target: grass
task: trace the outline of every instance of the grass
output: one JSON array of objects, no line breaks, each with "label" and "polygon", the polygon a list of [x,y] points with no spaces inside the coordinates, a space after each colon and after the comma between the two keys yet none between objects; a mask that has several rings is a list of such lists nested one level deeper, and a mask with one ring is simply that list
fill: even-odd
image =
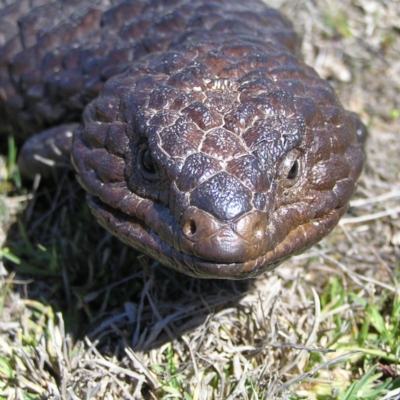
[{"label": "grass", "polygon": [[[400,295],[398,278],[400,271],[400,224],[399,220],[400,176],[398,128],[398,83],[394,80],[400,49],[400,40],[396,30],[396,2],[335,2],[326,0],[317,2],[280,2],[306,40],[303,51],[307,61],[324,71],[347,106],[361,115],[370,126],[367,166],[349,212],[330,236],[312,250],[290,260],[265,277],[242,282],[196,280],[171,271],[124,246],[97,225],[84,201],[84,194],[69,176],[62,177],[57,185],[21,183],[16,164],[17,148],[10,139],[7,157],[0,158],[0,257],[0,399],[246,399],[316,399],[398,399],[400,395]],[[349,70],[352,82],[342,82],[331,64]]]},{"label": "grass", "polygon": [[[147,352],[147,357],[143,357],[145,352],[131,349],[126,342],[121,356],[107,352],[108,343],[101,346],[87,337],[74,343],[70,335],[66,334],[62,313],[54,311],[53,307],[32,299],[22,299],[13,290],[16,285],[25,284],[10,277],[3,281],[0,301],[3,324],[10,323],[13,336],[1,341],[0,374],[1,380],[0,391],[5,399],[18,390],[23,398],[40,398],[52,392],[63,394],[75,393],[80,398],[107,398],[106,392],[118,393],[123,398],[146,386],[151,398],[204,398],[199,393],[219,394],[219,398],[248,398],[257,399],[277,397],[291,390],[290,399],[314,398],[319,399],[375,399],[390,391],[400,390],[400,379],[396,368],[399,352],[399,300],[393,296],[380,304],[368,303],[355,294],[349,295],[334,278],[321,299],[321,310],[314,310],[316,337],[309,340],[310,348],[288,342],[259,343],[234,345],[239,339],[239,330],[247,329],[257,336],[253,326],[256,320],[257,307],[247,303],[248,309],[236,310],[234,314],[228,308],[216,313],[203,324],[195,335],[204,337],[205,329],[215,342],[212,353],[208,344],[202,349],[195,349],[189,333]],[[269,371],[264,367],[269,358],[283,356],[291,363],[283,365],[284,374],[293,378],[278,386],[276,380],[268,377]],[[9,312],[4,316],[4,306],[13,302],[13,322],[8,322]],[[288,327],[288,321],[277,314],[275,324]],[[351,324],[342,312],[351,308],[354,316]],[[125,341],[125,334],[116,325],[113,330]],[[201,387],[188,385],[188,379],[201,383]],[[245,333],[243,340],[248,342],[251,338]],[[316,308],[319,299],[315,293]],[[203,356],[209,359],[204,364]]]}]

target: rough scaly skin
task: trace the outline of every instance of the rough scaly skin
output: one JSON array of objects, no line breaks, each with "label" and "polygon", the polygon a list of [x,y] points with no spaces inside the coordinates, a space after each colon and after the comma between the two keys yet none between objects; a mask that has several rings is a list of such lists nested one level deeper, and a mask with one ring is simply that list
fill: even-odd
[{"label": "rough scaly skin", "polygon": [[22,152],[28,169],[32,169],[30,155],[39,160],[51,158],[47,150],[39,154],[38,143],[46,142],[57,153],[59,140],[68,151],[65,138],[74,136],[72,159],[81,185],[87,190],[89,204],[101,224],[124,242],[152,256],[163,264],[197,277],[246,278],[274,268],[287,258],[311,246],[331,231],[345,211],[363,165],[363,142],[366,131],[357,116],[343,109],[332,88],[301,60],[298,54],[299,42],[289,23],[282,15],[255,0],[243,1],[116,1],[112,7],[108,2],[79,1],[51,2],[42,0],[43,6],[29,11],[28,2],[16,2],[0,11],[0,22],[26,14],[14,36],[8,32],[0,51],[0,99],[4,122],[17,128],[21,137],[53,127]]}]

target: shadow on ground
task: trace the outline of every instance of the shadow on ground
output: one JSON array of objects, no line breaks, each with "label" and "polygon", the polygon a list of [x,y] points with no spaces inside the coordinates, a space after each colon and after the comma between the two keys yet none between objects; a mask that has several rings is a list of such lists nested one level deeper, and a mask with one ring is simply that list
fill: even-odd
[{"label": "shadow on ground", "polygon": [[9,230],[6,247],[19,260],[19,264],[9,262],[6,266],[9,271],[15,271],[17,279],[23,282],[19,287],[21,296],[51,306],[55,312],[61,310],[67,331],[76,341],[87,335],[91,340],[100,342],[99,349],[104,345],[112,353],[122,345],[141,350],[160,346],[202,325],[210,315],[226,308],[237,307],[240,300],[253,286],[254,280],[237,281],[221,280],[203,280],[189,277],[165,267],[121,243],[98,225],[85,202],[85,195],[71,176],[67,174],[57,178],[57,184],[51,181],[41,183],[24,211]]}]

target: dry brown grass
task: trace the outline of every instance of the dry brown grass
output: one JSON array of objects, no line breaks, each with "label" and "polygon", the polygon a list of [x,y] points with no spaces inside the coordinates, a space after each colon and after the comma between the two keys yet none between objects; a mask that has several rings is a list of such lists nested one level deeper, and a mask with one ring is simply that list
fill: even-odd
[{"label": "dry brown grass", "polygon": [[[280,1],[273,3],[288,15],[304,38],[304,58],[332,83],[347,107],[361,115],[370,130],[367,165],[349,212],[330,236],[309,251],[288,261],[274,272],[258,279],[241,282],[195,280],[166,269],[125,247],[102,231],[92,219],[79,188],[68,178],[56,188],[41,186],[36,190],[15,188],[5,180],[11,166],[1,165],[3,194],[9,194],[0,198],[1,237],[3,262],[0,269],[0,399],[145,399],[168,398],[201,399],[357,399],[369,389],[399,375],[399,335],[400,201],[400,7],[398,1],[350,0],[292,1]],[[366,377],[353,396],[345,397],[345,390]],[[392,385],[390,398],[398,398]],[[375,397],[384,396],[382,389]]]}]

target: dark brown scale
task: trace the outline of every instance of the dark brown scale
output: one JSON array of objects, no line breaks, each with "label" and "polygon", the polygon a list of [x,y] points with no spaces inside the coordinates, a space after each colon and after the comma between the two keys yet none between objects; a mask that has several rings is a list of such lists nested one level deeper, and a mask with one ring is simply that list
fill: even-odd
[{"label": "dark brown scale", "polygon": [[331,231],[345,211],[363,165],[363,142],[367,131],[356,115],[344,110],[332,88],[302,61],[298,53],[299,41],[288,20],[277,11],[268,8],[257,0],[241,1],[172,0],[132,1],[18,0],[0,10],[0,135],[13,130],[20,141],[36,133],[24,146],[20,163],[26,174],[48,174],[51,168],[65,166],[70,152],[79,181],[88,193],[88,200],[93,212],[103,226],[126,243],[148,254],[166,265],[193,276],[242,279],[273,269],[287,258],[311,246]]}]

